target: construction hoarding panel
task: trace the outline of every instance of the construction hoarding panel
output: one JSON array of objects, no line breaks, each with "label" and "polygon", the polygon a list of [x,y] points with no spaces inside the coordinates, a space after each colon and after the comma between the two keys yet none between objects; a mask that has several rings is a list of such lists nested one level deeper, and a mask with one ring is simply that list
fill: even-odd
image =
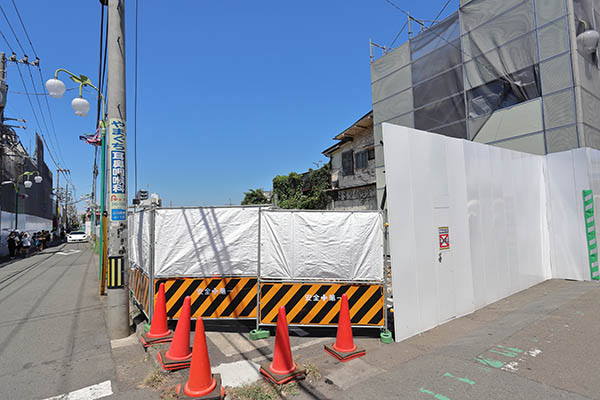
[{"label": "construction hoarding panel", "polygon": [[261,210],[261,232],[260,277],[283,281],[317,281],[383,282],[383,225],[381,212],[373,211],[317,211]]},{"label": "construction hoarding panel", "polygon": [[260,313],[260,325],[272,325],[276,324],[279,306],[285,306],[289,325],[335,326],[337,324],[340,306],[340,301],[343,294],[347,294],[349,302],[351,323],[356,326],[384,326],[384,314],[385,310],[384,295],[384,286],[380,284],[323,283],[283,283],[261,282]]},{"label": "construction hoarding panel", "polygon": [[186,277],[233,276],[256,276],[258,260],[258,207],[207,207],[203,208],[156,209],[155,246],[155,277],[165,277],[182,276]]},{"label": "construction hoarding panel", "polygon": [[156,299],[160,283],[164,283],[167,313],[168,319],[178,319],[186,295],[191,297],[191,318],[218,319],[256,319],[257,277],[213,277],[211,278],[177,278],[155,279],[154,286],[154,295]]},{"label": "construction hoarding panel", "polygon": [[129,268],[129,288],[133,295],[136,301],[148,316],[149,310],[149,278],[141,269],[137,268]]}]

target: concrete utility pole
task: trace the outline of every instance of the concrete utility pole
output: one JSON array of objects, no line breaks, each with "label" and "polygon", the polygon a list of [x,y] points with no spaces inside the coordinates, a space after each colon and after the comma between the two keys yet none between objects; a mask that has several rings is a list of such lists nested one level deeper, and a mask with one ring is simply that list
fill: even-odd
[{"label": "concrete utility pole", "polygon": [[4,120],[4,110],[6,102],[7,88],[8,88],[5,82],[6,80],[6,62],[7,60],[4,52],[0,52],[0,125],[2,125]]},{"label": "concrete utility pole", "polygon": [[[108,244],[109,270],[117,265],[124,266],[127,252],[127,199],[126,138],[126,105],[125,32],[124,25],[125,11],[124,0],[108,0],[107,100],[108,125],[106,134],[107,142],[106,154],[107,178],[107,195],[109,229],[108,234]],[[109,336],[112,340],[126,337],[130,335],[128,284],[127,280],[128,274],[125,273],[123,279],[124,286],[120,288],[107,288],[108,300],[107,321]]]},{"label": "concrete utility pole", "polygon": [[68,183],[66,183],[65,186],[65,190],[64,209],[64,215],[65,227],[65,231],[68,227]]},{"label": "concrete utility pole", "polygon": [[[59,185],[59,181],[60,173],[70,173],[70,169],[63,169],[58,167],[57,169],[57,173],[56,180],[57,178],[56,193],[56,208],[55,213],[57,220],[57,224],[60,224],[60,221],[58,217],[59,215],[59,206],[60,202],[59,195],[59,190],[60,186]],[[66,204],[66,199],[65,201],[65,206]],[[66,192],[65,190],[65,194],[66,196]],[[65,211],[63,211],[64,215]]]}]

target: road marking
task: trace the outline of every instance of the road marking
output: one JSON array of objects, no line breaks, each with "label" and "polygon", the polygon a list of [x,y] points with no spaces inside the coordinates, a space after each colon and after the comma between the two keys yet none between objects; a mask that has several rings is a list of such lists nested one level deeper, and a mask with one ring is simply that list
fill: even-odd
[{"label": "road marking", "polygon": [[212,368],[212,373],[220,373],[222,378],[222,385],[230,387],[237,387],[253,383],[261,379],[261,375],[259,371],[260,367],[259,365],[249,360],[242,360],[237,362],[221,364],[214,368]]},{"label": "road marking", "polygon": [[82,250],[77,250],[71,249],[73,250],[63,251],[56,252],[56,254],[61,255],[70,255],[79,253]]},{"label": "road marking", "polygon": [[441,394],[437,394],[432,391],[428,390],[429,389],[420,388],[420,392],[426,394],[433,396],[437,400],[450,400],[449,398]]},{"label": "road marking", "polygon": [[475,382],[466,378],[462,378],[454,376],[451,374],[447,372],[442,376],[453,378],[461,382],[466,383],[470,385],[474,385],[475,383]]},{"label": "road marking", "polygon": [[104,382],[74,391],[64,394],[57,396],[51,397],[44,400],[93,400],[103,398],[109,396],[113,394],[110,380]]},{"label": "road marking", "polygon": [[247,337],[240,333],[232,332],[206,332],[206,335],[225,356],[229,357],[238,354],[248,353],[262,347],[266,347],[269,346],[269,342],[263,339],[254,341],[252,341]]}]

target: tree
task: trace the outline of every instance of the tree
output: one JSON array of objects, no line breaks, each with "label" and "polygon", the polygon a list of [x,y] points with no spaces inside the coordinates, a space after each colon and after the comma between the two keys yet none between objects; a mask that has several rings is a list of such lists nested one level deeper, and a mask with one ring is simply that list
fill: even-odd
[{"label": "tree", "polygon": [[288,175],[278,175],[273,180],[273,194],[278,196],[278,206],[287,209],[325,209],[330,201],[330,197],[326,192],[330,185],[330,167],[328,163],[323,166],[315,170],[311,169],[306,173],[300,174],[292,172]]},{"label": "tree", "polygon": [[260,189],[249,189],[249,192],[244,193],[245,196],[240,205],[253,205],[268,204],[269,200],[263,190],[259,188]]}]

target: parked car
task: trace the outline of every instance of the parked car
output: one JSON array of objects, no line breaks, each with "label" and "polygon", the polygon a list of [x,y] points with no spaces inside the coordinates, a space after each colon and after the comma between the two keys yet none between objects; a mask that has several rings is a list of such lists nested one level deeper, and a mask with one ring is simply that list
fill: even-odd
[{"label": "parked car", "polygon": [[70,232],[67,236],[67,243],[83,242],[87,242],[88,241],[88,237],[86,233],[81,231],[73,231],[75,232]]}]

